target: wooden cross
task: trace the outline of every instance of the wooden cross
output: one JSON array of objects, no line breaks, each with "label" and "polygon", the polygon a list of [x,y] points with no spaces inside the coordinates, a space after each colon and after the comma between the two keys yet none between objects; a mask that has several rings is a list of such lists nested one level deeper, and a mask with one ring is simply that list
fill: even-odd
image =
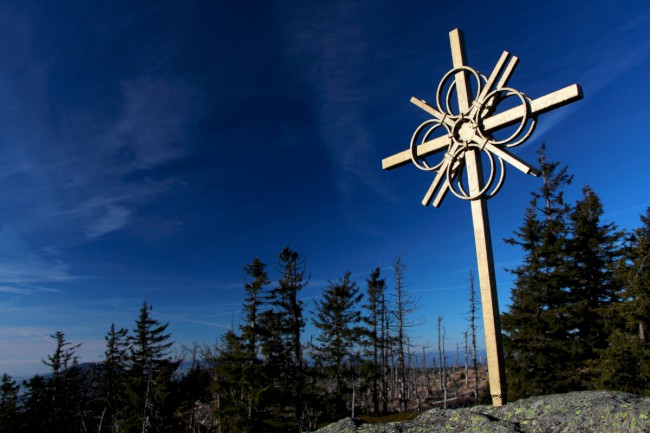
[{"label": "wooden cross", "polygon": [[[458,28],[450,33],[453,68],[443,77],[437,89],[435,106],[416,98],[411,98],[412,103],[434,117],[418,126],[412,138],[410,148],[382,160],[383,169],[390,170],[411,162],[421,170],[437,172],[422,201],[423,205],[439,206],[449,190],[460,199],[470,200],[473,220],[487,354],[490,391],[494,407],[507,404],[506,383],[498,305],[487,201],[499,191],[505,178],[505,162],[527,174],[539,175],[536,169],[509,152],[509,148],[520,145],[530,137],[535,128],[538,115],[583,98],[581,86],[574,84],[534,100],[507,85],[519,59],[504,51],[488,78],[468,66],[463,34]],[[493,133],[512,126],[516,130],[505,138],[496,139]],[[444,151],[442,159],[436,165],[429,165],[425,158]],[[497,112],[499,104],[506,105],[503,101],[514,98],[518,105]],[[486,181],[483,175],[483,157],[489,162],[490,173]],[[451,96],[456,92],[457,102],[454,108]],[[476,92],[472,92],[472,82],[475,82]]]}]

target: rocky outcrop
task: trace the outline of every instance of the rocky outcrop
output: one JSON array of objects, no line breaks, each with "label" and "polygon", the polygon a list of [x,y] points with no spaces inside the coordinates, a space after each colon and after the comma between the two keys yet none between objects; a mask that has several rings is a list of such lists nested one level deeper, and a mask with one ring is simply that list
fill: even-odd
[{"label": "rocky outcrop", "polygon": [[348,418],[320,429],[317,433],[490,433],[650,433],[650,397],[642,397],[627,393],[604,391],[588,391],[535,397],[517,401],[502,407],[482,406],[458,409],[431,409],[411,421],[386,424],[365,424],[360,421]]}]

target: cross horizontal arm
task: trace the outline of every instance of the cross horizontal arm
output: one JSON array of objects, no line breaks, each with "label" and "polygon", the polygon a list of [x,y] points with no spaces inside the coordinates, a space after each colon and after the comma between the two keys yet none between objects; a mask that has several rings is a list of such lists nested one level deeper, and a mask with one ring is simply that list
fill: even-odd
[{"label": "cross horizontal arm", "polygon": [[[531,101],[530,104],[530,114],[533,116],[539,115],[583,98],[582,88],[577,83],[551,93]],[[494,115],[484,120],[483,125],[484,132],[490,132],[497,129],[509,126],[521,120],[525,113],[526,109],[523,104],[505,111]]]},{"label": "cross horizontal arm", "polygon": [[[531,101],[531,115],[538,115],[567,104],[582,99],[583,95],[581,87],[577,84],[573,84],[564,88]],[[494,130],[514,124],[522,118],[525,113],[525,107],[520,105],[484,120],[483,128],[485,132],[490,132]],[[416,150],[418,158],[424,158],[445,149],[449,144],[449,137],[443,136],[423,143],[417,146]],[[389,170],[411,163],[411,151],[409,149],[382,159],[382,169]]]},{"label": "cross horizontal arm", "polygon": [[[417,157],[422,158],[433,154],[445,149],[449,145],[450,139],[449,137],[445,135],[426,142],[421,144],[416,147]],[[385,158],[382,161],[382,169],[389,170],[403,166],[411,162],[411,153],[409,149]]]}]

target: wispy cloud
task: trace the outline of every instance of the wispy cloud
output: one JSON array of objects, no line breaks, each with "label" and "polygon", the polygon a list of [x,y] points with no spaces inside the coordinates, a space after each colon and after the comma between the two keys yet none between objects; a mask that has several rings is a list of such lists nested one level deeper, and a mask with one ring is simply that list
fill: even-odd
[{"label": "wispy cloud", "polygon": [[[191,319],[188,318],[181,321],[183,321],[189,323],[207,326],[215,328],[218,328],[227,330],[232,328],[232,326],[227,324],[222,323],[203,320]],[[233,312],[227,312],[229,313],[224,313],[224,315],[228,314],[229,318],[233,316]]]},{"label": "wispy cloud", "polygon": [[[123,82],[121,97],[114,113],[98,112],[95,120],[86,113],[97,109],[93,100],[87,105],[73,105],[60,108],[60,101],[51,101],[46,93],[39,91],[48,79],[47,70],[42,68],[40,73],[23,79],[36,91],[27,101],[39,100],[31,106],[16,104],[16,117],[30,116],[34,121],[29,124],[17,122],[11,130],[4,134],[0,150],[3,156],[0,166],[0,189],[11,192],[0,206],[2,221],[0,228],[0,281],[15,282],[62,280],[71,277],[69,267],[61,258],[60,251],[67,246],[87,242],[125,228],[136,221],[139,209],[178,184],[173,177],[152,179],[148,174],[151,170],[193,153],[188,136],[194,113],[189,100],[192,91],[181,83],[146,77],[135,78]],[[177,221],[171,225],[159,220],[166,228],[155,233],[165,234],[183,225]],[[54,118],[47,107],[56,107]],[[12,103],[16,101],[3,101],[0,94],[0,103]],[[149,224],[147,233],[154,234]],[[10,78],[0,76],[0,82]]]},{"label": "wispy cloud", "polygon": [[0,293],[11,293],[15,294],[26,295],[32,293],[32,291],[28,289],[15,287],[7,286],[0,286]]},{"label": "wispy cloud", "polygon": [[[587,67],[577,81],[582,85],[586,97],[595,98],[600,91],[612,84],[631,69],[638,65],[650,56],[650,40],[643,38],[637,39],[635,44],[629,44],[630,37],[625,37],[624,42],[620,42],[616,39],[616,35],[621,36],[628,32],[632,32],[650,24],[650,13],[638,15],[635,20],[624,24],[618,28],[612,29],[604,34],[601,40],[595,42],[590,49],[590,55],[594,58],[591,66]],[[582,104],[573,104],[560,110],[545,114],[535,134],[537,140],[541,139],[548,131],[554,129],[558,124],[578,110],[582,108]]]},{"label": "wispy cloud", "polygon": [[125,174],[133,170],[150,169],[173,160],[187,155],[190,150],[187,146],[187,130],[191,117],[189,89],[181,84],[145,77],[135,80],[128,81],[123,84],[123,107],[115,123],[100,141],[108,148],[108,158],[114,159],[121,167]]},{"label": "wispy cloud", "polygon": [[15,283],[22,284],[46,281],[65,281],[70,279],[69,268],[67,264],[47,252],[36,249],[32,249],[30,244],[15,230],[10,226],[0,229],[0,281],[7,283]]},{"label": "wispy cloud", "polygon": [[339,3],[322,12],[317,22],[295,11],[281,10],[279,19],[288,25],[283,26],[286,52],[290,62],[303,65],[311,65],[305,72],[313,89],[315,109],[317,113],[321,142],[329,155],[343,214],[350,225],[377,236],[382,235],[371,227],[359,204],[369,193],[381,196],[390,196],[390,189],[382,180],[377,169],[379,158],[376,145],[371,142],[370,123],[365,115],[370,98],[365,90],[367,77],[363,75],[371,61],[372,54],[367,44],[367,37],[359,23],[357,6],[349,3]]},{"label": "wispy cloud", "polygon": [[429,292],[448,291],[467,290],[467,286],[448,286],[444,287],[434,287],[430,288],[414,289],[408,291],[414,293],[419,292]]},{"label": "wispy cloud", "polygon": [[3,340],[17,339],[28,338],[35,338],[40,341],[44,341],[49,342],[51,339],[50,335],[53,332],[43,328],[37,327],[19,327],[3,326],[0,330],[0,339]]}]

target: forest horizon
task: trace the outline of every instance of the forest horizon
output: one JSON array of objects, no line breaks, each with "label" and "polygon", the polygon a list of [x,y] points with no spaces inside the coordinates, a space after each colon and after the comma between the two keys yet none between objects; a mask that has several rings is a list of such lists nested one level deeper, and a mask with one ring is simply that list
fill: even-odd
[{"label": "forest horizon", "polygon": [[[298,295],[309,283],[307,256],[286,246],[278,255],[279,280],[275,285],[268,277],[266,264],[257,258],[244,267],[246,297],[242,306],[242,324],[225,332],[217,342],[187,345],[181,358],[172,354],[173,339],[167,324],[154,319],[152,306],[144,302],[132,330],[113,325],[105,336],[106,348],[102,362],[81,368],[76,352],[81,343],[67,341],[63,330],[52,334],[57,349],[42,361],[51,371],[47,377],[37,375],[19,383],[7,374],[2,375],[0,423],[13,429],[34,428],[36,422],[48,431],[68,431],[70,425],[96,423],[96,429],[136,431],[145,426],[153,431],[173,431],[203,428],[207,431],[307,431],[353,413],[377,416],[421,411],[435,403],[473,405],[488,398],[485,370],[478,358],[477,334],[480,330],[479,302],[473,276],[470,272],[464,341],[448,341],[443,314],[436,317],[437,352],[409,339],[418,306],[406,287],[407,268],[399,255],[393,262],[394,275],[385,275],[376,267],[360,285],[348,273],[331,281],[309,311]],[[509,395],[512,400],[538,395],[605,388],[650,396],[650,342],[647,336],[650,316],[650,207],[641,218],[642,225],[627,233],[613,223],[602,221],[603,206],[596,192],[584,186],[583,197],[574,204],[565,203],[564,190],[573,180],[567,168],[547,159],[544,145],[537,154],[543,185],[533,194],[522,224],[507,242],[523,250],[523,261],[511,271],[515,276],[511,308],[501,314]],[[316,331],[309,336],[304,333],[308,321]],[[43,406],[49,400],[63,403]]]}]

